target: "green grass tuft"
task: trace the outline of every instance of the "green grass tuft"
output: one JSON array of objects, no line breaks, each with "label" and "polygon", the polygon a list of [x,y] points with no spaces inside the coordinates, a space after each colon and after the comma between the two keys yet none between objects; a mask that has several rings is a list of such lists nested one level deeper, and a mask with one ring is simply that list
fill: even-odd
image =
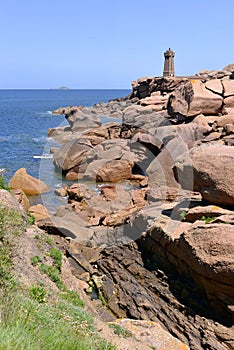
[{"label": "green grass tuft", "polygon": [[39,302],[39,303],[43,303],[46,302],[47,298],[47,293],[44,287],[39,285],[32,285],[29,290],[29,294],[31,298]]},{"label": "green grass tuft", "polygon": [[85,304],[83,300],[81,300],[79,296],[76,291],[67,290],[66,292],[60,295],[61,298],[66,300],[70,302],[71,304],[75,306],[84,307]]},{"label": "green grass tuft", "polygon": [[53,260],[53,263],[55,267],[56,268],[60,271],[61,270],[62,262],[62,252],[59,250],[55,248],[51,248],[50,252],[50,256]]},{"label": "green grass tuft", "polygon": [[0,189],[2,189],[6,190],[10,192],[10,188],[8,186],[5,182],[5,180],[3,176],[0,176]]},{"label": "green grass tuft", "polygon": [[111,324],[113,323],[109,324],[109,327],[113,329],[115,334],[124,338],[128,338],[133,336],[132,332],[125,328],[119,325],[115,324]]}]

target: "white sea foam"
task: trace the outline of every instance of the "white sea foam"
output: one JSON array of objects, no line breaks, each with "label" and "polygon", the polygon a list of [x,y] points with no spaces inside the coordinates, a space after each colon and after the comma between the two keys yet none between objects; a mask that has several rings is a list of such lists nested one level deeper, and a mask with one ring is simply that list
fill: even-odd
[{"label": "white sea foam", "polygon": [[39,137],[33,137],[32,140],[36,142],[42,142],[46,141],[47,137],[48,136],[43,136]]},{"label": "white sea foam", "polygon": [[46,154],[44,155],[39,156],[35,155],[32,157],[35,159],[52,159],[53,157],[52,153],[51,155],[48,154],[47,156]]},{"label": "white sea foam", "polygon": [[5,172],[7,170],[4,168],[0,168],[0,174]]}]

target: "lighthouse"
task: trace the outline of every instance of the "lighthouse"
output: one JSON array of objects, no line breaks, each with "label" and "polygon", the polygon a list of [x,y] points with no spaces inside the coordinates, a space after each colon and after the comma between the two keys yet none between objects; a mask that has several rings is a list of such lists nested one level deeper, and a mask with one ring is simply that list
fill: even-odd
[{"label": "lighthouse", "polygon": [[174,52],[169,48],[164,54],[165,59],[164,63],[164,67],[163,76],[165,77],[174,76],[175,74],[174,66],[174,62],[175,52]]}]

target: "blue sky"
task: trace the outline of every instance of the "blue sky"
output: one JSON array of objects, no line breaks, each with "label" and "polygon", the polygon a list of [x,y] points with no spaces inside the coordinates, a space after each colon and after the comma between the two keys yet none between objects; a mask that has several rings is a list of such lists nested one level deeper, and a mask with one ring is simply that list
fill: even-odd
[{"label": "blue sky", "polygon": [[169,46],[176,52],[175,61],[176,75],[188,75],[196,73],[202,69],[221,69],[226,65],[234,62],[234,47],[233,43],[234,33],[233,17],[234,9],[234,0],[143,0],[120,0],[116,1],[106,0],[0,0],[0,11],[1,15],[0,26],[1,45],[0,68],[0,88],[53,88],[61,86],[67,86],[71,88],[130,88],[132,80],[145,76],[161,76],[163,69],[163,53]]}]

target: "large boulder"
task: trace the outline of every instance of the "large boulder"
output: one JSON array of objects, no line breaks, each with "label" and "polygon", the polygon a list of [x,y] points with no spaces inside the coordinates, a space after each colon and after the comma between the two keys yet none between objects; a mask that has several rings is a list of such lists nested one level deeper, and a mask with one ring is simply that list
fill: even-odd
[{"label": "large boulder", "polygon": [[167,125],[169,125],[169,121],[166,119],[167,115],[166,111],[158,111],[158,107],[155,105],[142,106],[140,105],[133,105],[129,107],[128,107],[124,110],[123,117],[123,124],[129,126],[127,127],[141,128],[144,130],[148,130],[151,128],[156,128],[160,126]]},{"label": "large boulder", "polygon": [[21,189],[27,195],[37,195],[43,193],[49,192],[49,188],[43,181],[39,180],[28,174],[25,168],[22,168],[16,171],[16,172],[11,179],[9,183],[9,185],[10,189],[14,190]]},{"label": "large boulder", "polygon": [[116,182],[122,180],[131,178],[133,164],[127,160],[110,160],[104,163],[102,167],[99,168],[96,176],[96,180],[100,182]]},{"label": "large boulder", "polygon": [[92,145],[89,140],[85,139],[74,139],[76,140],[71,140],[62,145],[62,146],[59,150],[54,153],[53,160],[56,169],[66,172],[75,168],[77,170],[79,166],[82,162],[84,158],[86,153],[91,149],[92,149]]},{"label": "large boulder", "polygon": [[231,146],[226,146],[217,144],[215,145],[207,145],[194,148],[187,153],[177,158],[175,162],[174,171],[177,180],[183,188],[191,190],[199,191],[204,199],[212,203],[228,205],[234,205],[233,167],[234,161],[234,148]]},{"label": "large boulder", "polygon": [[224,67],[223,70],[227,71],[232,72],[234,71],[234,63],[230,64]]},{"label": "large boulder", "polygon": [[234,247],[233,240],[234,226],[226,223],[214,223],[207,224],[202,221],[198,221],[192,224],[188,222],[180,222],[165,215],[157,216],[155,221],[147,232],[147,237],[144,248],[148,252],[148,256],[153,256],[156,261],[162,263],[170,269],[170,265],[175,266],[178,274],[189,277],[195,282],[194,286],[199,286],[200,292],[207,296],[210,304],[210,311],[213,309],[216,313],[214,317],[225,320],[229,325],[234,316],[233,308],[234,302],[233,292],[234,274]]},{"label": "large boulder", "polygon": [[191,272],[197,281],[202,285],[215,309],[219,312],[226,312],[234,319],[234,309],[233,311],[234,301],[233,289],[234,281],[234,246],[233,241],[234,229],[233,225],[218,223],[220,224],[195,224],[186,232],[182,234],[178,247],[178,253],[181,259],[187,263]]},{"label": "large boulder", "polygon": [[101,125],[101,121],[99,117],[97,115],[91,114],[88,110],[88,113],[81,109],[73,109],[75,110],[71,110],[67,115],[66,113],[66,118],[71,127],[72,131],[74,132],[86,129],[97,127]]},{"label": "large boulder", "polygon": [[221,90],[220,84],[215,84],[220,86],[214,86],[214,83],[212,83],[211,87],[207,86],[198,79],[196,80],[191,80],[182,85],[171,94],[168,100],[168,113],[173,117],[177,117],[177,118],[181,116],[185,118],[195,116],[200,114],[209,115],[216,115],[221,111],[223,102],[223,98],[216,92]]},{"label": "large boulder", "polygon": [[173,170],[174,163],[176,158],[180,155],[187,152],[189,148],[193,146],[196,141],[202,139],[202,131],[196,123],[173,125],[161,127],[156,130],[155,137],[155,144],[158,140],[158,144],[162,143],[161,151],[155,158],[151,157],[151,162],[147,168],[146,173],[149,179],[149,195],[155,198],[158,196],[158,188],[161,186],[178,188],[179,187],[174,177]]},{"label": "large boulder", "polygon": [[35,222],[37,223],[39,221],[47,219],[51,216],[50,215],[46,208],[41,204],[36,204],[38,205],[31,206],[28,208],[28,212],[30,212],[35,218]]},{"label": "large boulder", "polygon": [[227,97],[234,96],[234,81],[229,79],[230,80],[223,80],[222,82],[224,90],[224,95],[225,99]]}]

